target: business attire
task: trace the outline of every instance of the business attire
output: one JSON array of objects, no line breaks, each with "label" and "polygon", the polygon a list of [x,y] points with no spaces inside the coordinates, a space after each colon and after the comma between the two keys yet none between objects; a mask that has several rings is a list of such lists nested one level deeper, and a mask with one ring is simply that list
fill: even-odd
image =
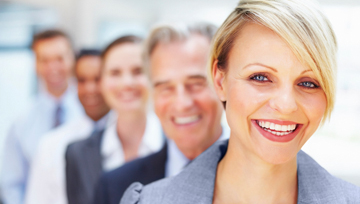
[{"label": "business attire", "polygon": [[34,155],[37,149],[39,140],[43,137],[45,133],[61,124],[76,120],[84,115],[84,111],[78,99],[76,88],[75,86],[69,86],[66,92],[62,95],[60,99],[56,99],[44,90],[41,90],[38,96],[25,113],[18,118],[12,126],[6,139],[4,145],[4,154],[1,175],[1,185],[4,202],[7,204],[22,204],[24,200],[24,196],[26,191],[29,169],[32,163]]},{"label": "business attire", "polygon": [[[104,133],[96,133],[88,139],[76,142],[69,145],[66,151],[66,189],[68,201],[69,204],[88,204],[92,202],[96,184],[102,173],[110,171],[122,165],[125,161],[123,150],[120,140],[118,138],[116,128],[116,123],[115,123],[106,129]],[[153,113],[147,115],[147,122],[145,132],[140,145],[138,153],[139,157],[143,157],[159,150],[162,146],[164,142],[164,138],[159,120]]]},{"label": "business attire", "polygon": [[[126,189],[134,182],[139,182],[145,185],[166,177],[170,177],[175,176],[183,170],[191,161],[183,155],[176,145],[174,141],[169,139],[162,149],[158,152],[147,157],[135,160],[124,165],[110,172],[103,175],[97,187],[93,204],[119,204],[121,198]],[[218,141],[229,139],[230,130],[226,125]]]},{"label": "business attire", "polygon": [[67,204],[65,181],[65,152],[68,145],[73,142],[84,139],[90,136],[92,132],[104,130],[106,126],[113,123],[116,119],[115,113],[111,112],[106,115],[98,121],[94,121],[86,115],[78,120],[67,124],[49,132],[40,140],[38,150],[30,170],[28,185],[25,200],[25,204]]},{"label": "business attire", "polygon": [[[210,148],[194,160],[189,166],[176,176],[158,181],[145,186],[139,183],[132,184],[126,191],[119,204],[169,204],[191,204],[195,203],[200,204],[211,204],[213,200],[213,196],[217,167],[219,162],[226,153],[228,145],[228,141],[223,141],[215,144]],[[298,197],[297,204],[350,204],[360,203],[360,188],[354,185],[341,180],[331,175],[304,152],[300,151],[297,156],[298,170]]]}]

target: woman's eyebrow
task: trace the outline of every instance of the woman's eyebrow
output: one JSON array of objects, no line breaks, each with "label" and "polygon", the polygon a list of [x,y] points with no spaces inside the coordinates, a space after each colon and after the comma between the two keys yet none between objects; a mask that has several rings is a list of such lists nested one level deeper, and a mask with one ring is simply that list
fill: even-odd
[{"label": "woman's eyebrow", "polygon": [[312,71],[310,68],[309,70],[305,70],[300,74],[304,74],[304,73]]},{"label": "woman's eyebrow", "polygon": [[245,69],[251,66],[260,66],[270,69],[275,72],[276,72],[278,71],[274,68],[260,63],[252,63],[250,64],[249,64],[243,67],[243,69]]}]

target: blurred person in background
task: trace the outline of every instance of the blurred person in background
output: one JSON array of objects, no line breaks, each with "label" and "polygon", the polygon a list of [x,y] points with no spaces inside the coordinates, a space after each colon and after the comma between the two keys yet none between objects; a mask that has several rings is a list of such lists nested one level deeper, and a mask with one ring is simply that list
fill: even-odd
[{"label": "blurred person in background", "polygon": [[313,0],[241,0],[219,29],[212,44],[208,68],[214,86],[218,96],[226,105],[225,109],[228,123],[231,131],[229,140],[217,143],[199,156],[183,171],[175,177],[169,178],[144,186],[138,183],[133,184],[124,194],[120,204],[144,204],[153,203],[190,204],[197,203],[208,204],[241,203],[252,204],[265,203],[288,204],[350,204],[360,203],[360,188],[337,178],[330,174],[301,149],[323,121],[329,118],[334,105],[336,85],[336,55],[337,45],[334,33],[328,20]]},{"label": "blurred person in background", "polygon": [[1,186],[5,204],[23,204],[28,178],[28,173],[40,139],[48,131],[65,123],[83,116],[83,109],[80,104],[76,92],[76,87],[72,84],[70,80],[72,76],[75,57],[69,37],[64,32],[57,30],[48,30],[37,34],[33,38],[32,46],[36,59],[36,71],[40,84],[40,90],[38,95],[35,100],[31,105],[15,122],[12,126],[6,139],[4,145],[4,155],[1,176]]},{"label": "blurred person in background", "polygon": [[208,83],[206,75],[206,65],[212,37],[216,31],[216,26],[204,23],[191,25],[164,25],[153,29],[147,41],[145,49],[145,59],[152,87],[155,111],[160,120],[168,141],[160,151],[146,157],[130,162],[115,170],[104,175],[101,179],[95,194],[94,204],[118,204],[125,190],[132,183],[138,181],[144,185],[163,178],[177,175],[186,165],[218,140],[229,138],[229,127],[221,125],[221,118],[223,111],[223,107],[215,92]]},{"label": "blurred person in background", "polygon": [[75,72],[78,84],[77,86],[79,99],[84,108],[86,115],[80,119],[62,126],[54,130],[49,132],[40,140],[38,150],[30,170],[29,179],[25,200],[26,204],[67,204],[65,184],[65,152],[67,145],[75,141],[87,138],[94,132],[101,131],[105,128],[110,116],[109,109],[101,93],[100,83],[101,75],[101,52],[97,50],[82,50],[78,55],[75,66]]},{"label": "blurred person in background", "polygon": [[66,151],[66,191],[69,204],[87,204],[91,203],[94,196],[95,186],[102,173],[115,169],[124,163],[140,156],[145,156],[159,150],[163,144],[163,135],[160,122],[154,113],[148,112],[148,81],[143,69],[141,56],[142,50],[142,39],[135,36],[125,36],[119,38],[113,42],[103,51],[102,56],[103,61],[102,67],[101,86],[103,95],[107,103],[117,114],[117,120],[103,131],[94,133],[90,138],[73,143],[69,145]]}]

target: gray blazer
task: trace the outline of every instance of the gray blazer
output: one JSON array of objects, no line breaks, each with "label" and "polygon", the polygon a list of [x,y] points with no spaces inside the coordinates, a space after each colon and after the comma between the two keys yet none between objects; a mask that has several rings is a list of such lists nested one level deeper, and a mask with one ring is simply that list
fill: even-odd
[{"label": "gray blazer", "polygon": [[102,173],[102,158],[100,152],[100,146],[104,130],[94,132],[89,138],[72,143],[68,146],[66,152],[65,156],[66,166],[66,191],[68,200],[68,204],[87,204],[91,203],[95,189],[96,184]]},{"label": "gray blazer", "polygon": [[[160,180],[145,186],[139,183],[133,183],[126,191],[120,203],[121,204],[194,204],[212,204],[216,172],[218,163],[226,153],[228,142],[223,141],[216,143],[197,158],[184,169],[181,173],[176,176]],[[341,180],[331,175],[304,152],[300,151],[297,156],[298,168],[298,204],[343,204],[347,203],[356,204],[360,204],[360,188],[354,185]]]}]

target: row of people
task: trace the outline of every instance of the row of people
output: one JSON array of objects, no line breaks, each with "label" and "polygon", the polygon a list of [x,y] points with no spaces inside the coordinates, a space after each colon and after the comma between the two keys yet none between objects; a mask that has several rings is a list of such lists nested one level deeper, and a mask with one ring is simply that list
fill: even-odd
[{"label": "row of people", "polygon": [[[25,197],[25,203],[66,203],[73,204],[92,203],[96,204],[109,203],[117,204],[150,203],[337,203],[360,203],[360,188],[340,180],[331,175],[300,149],[324,120],[330,116],[334,102],[336,58],[336,40],[328,20],[312,2],[307,0],[242,0],[215,34],[215,27],[205,24],[189,26],[167,25],[154,28],[145,42],[144,47],[140,46],[141,39],[134,36],[122,37],[110,44],[101,54],[101,64],[93,78],[95,83],[86,83],[89,72],[76,68],[79,86],[79,96],[86,113],[93,122],[83,135],[64,139],[65,129],[82,132],[80,125],[63,126],[44,136],[32,163],[27,162],[30,172]],[[94,104],[105,103],[98,98],[87,95],[85,102],[80,98],[82,84],[86,92],[97,86],[107,104],[116,113],[107,115],[108,109],[97,109],[97,117],[92,116]],[[147,111],[147,99],[149,95],[157,118]],[[230,131],[220,123],[224,107]],[[56,77],[50,77],[49,82],[57,82]],[[55,172],[53,180],[45,177]],[[229,141],[218,141],[230,137]],[[57,156],[51,159],[54,151]],[[54,123],[58,123],[55,116]]]},{"label": "row of people", "polygon": [[[222,105],[206,81],[206,61],[210,46],[211,39],[216,30],[215,26],[208,24],[197,24],[183,27],[163,26],[154,30],[147,43],[153,47],[148,49],[146,61],[156,63],[143,66],[141,38],[134,36],[119,37],[100,53],[95,50],[83,51],[77,58],[75,65],[75,73],[77,80],[78,97],[84,109],[85,115],[74,121],[63,125],[43,135],[36,146],[36,150],[26,172],[28,179],[22,180],[24,188],[17,192],[17,196],[5,193],[6,203],[26,203],[30,204],[53,203],[93,203],[106,203],[108,199],[118,204],[122,194],[132,182],[139,181],[146,183],[177,174],[192,160],[219,139],[229,138],[229,130],[221,125]],[[131,168],[126,177],[116,177],[127,180],[109,184],[108,179],[114,180],[105,176],[98,185],[97,196],[94,197],[95,187],[102,173],[108,172],[137,157],[142,157],[155,153],[136,164],[136,170]],[[70,49],[68,38],[59,31],[51,30],[36,35],[37,43],[47,42],[45,48],[58,46],[60,41]],[[66,58],[54,48],[52,58],[43,56],[34,48],[37,59],[46,58],[48,72],[56,72],[51,64],[56,64],[57,58]],[[151,89],[151,97],[155,106],[155,111],[160,120],[148,109],[149,85]],[[16,191],[13,181],[9,181],[3,184],[4,193],[8,190]],[[120,185],[118,193],[102,191],[115,184]],[[117,169],[109,175],[122,175],[124,170]]]}]

